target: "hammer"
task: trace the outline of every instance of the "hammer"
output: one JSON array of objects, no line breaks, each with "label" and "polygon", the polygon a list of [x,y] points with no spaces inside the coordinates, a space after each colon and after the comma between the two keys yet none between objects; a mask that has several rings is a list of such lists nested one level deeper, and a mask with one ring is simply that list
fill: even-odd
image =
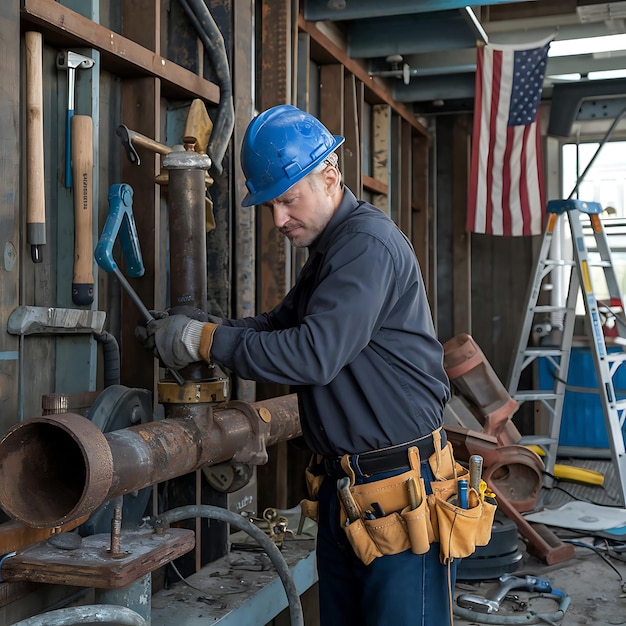
[{"label": "hammer", "polygon": [[500,586],[492,593],[485,597],[474,594],[463,594],[458,596],[456,600],[459,607],[480,613],[489,614],[495,613],[499,610],[501,602],[509,592],[514,589],[523,589],[529,591],[544,593],[550,593],[552,590],[550,581],[532,576],[518,577],[509,574],[505,574],[499,577]]},{"label": "hammer", "polygon": [[72,187],[71,154],[71,119],[74,113],[75,103],[75,73],[77,69],[87,69],[93,67],[94,60],[88,57],[72,51],[60,51],[57,56],[57,69],[68,70],[68,95],[66,125],[66,140],[65,145],[66,149],[65,170],[65,185],[68,189]]},{"label": "hammer", "polygon": [[141,161],[140,157],[135,148],[134,143],[151,151],[163,155],[169,154],[173,149],[133,130],[124,125],[119,125],[116,130],[116,133],[120,138],[129,159],[133,164],[140,165]]}]

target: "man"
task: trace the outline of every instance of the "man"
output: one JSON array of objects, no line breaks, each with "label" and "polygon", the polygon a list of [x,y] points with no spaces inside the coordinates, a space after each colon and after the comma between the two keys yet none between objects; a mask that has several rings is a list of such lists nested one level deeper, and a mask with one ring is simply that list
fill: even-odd
[{"label": "man", "polygon": [[342,182],[335,151],[345,139],[331,134],[316,118],[292,106],[282,105],[263,112],[250,123],[242,144],[242,164],[248,191],[242,206],[262,205],[271,212],[276,227],[295,247],[308,247],[308,259],[294,287],[272,311],[250,318],[204,323],[178,314],[148,323],[148,347],[155,347],[164,364],[175,369],[201,359],[227,367],[242,378],[291,385],[297,393],[304,441],[316,455],[326,476],[320,488],[317,551],[322,626],[357,624],[365,626],[444,626],[450,623],[449,591],[454,585],[455,564],[441,566],[436,542],[424,556],[408,551],[377,557],[368,566],[356,557],[340,524],[337,479],[344,475],[339,458],[348,455],[358,484],[377,481],[409,470],[408,448],[415,445],[420,452],[422,477],[428,487],[433,475],[427,460],[442,443],[432,437],[442,425],[443,408],[449,397],[449,383],[443,368],[442,345],[437,341],[419,267],[409,241],[385,214],[366,202],[360,202]]}]

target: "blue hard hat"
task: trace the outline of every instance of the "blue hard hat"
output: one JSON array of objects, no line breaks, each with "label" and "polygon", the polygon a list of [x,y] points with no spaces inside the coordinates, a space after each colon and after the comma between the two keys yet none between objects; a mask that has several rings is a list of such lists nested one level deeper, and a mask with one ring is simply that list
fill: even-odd
[{"label": "blue hard hat", "polygon": [[242,201],[242,206],[246,207],[264,203],[281,195],[308,174],[343,143],[345,138],[341,136],[333,136],[323,124],[313,116],[291,105],[278,105],[265,111],[252,120],[247,129],[242,143],[241,164],[245,176],[248,193]]}]

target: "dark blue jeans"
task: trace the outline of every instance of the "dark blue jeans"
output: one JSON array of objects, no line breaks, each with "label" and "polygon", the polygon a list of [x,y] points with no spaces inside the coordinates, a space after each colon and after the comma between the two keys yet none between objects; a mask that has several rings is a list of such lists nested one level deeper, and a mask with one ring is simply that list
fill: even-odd
[{"label": "dark blue jeans", "polygon": [[[319,580],[320,626],[450,626],[450,614],[448,588],[448,566],[439,562],[439,543],[432,544],[430,551],[423,555],[413,554],[410,550],[394,555],[379,557],[366,566],[356,557],[339,522],[339,506],[335,478],[326,477],[319,492],[319,511],[317,545],[317,565]],[[421,463],[421,471],[428,494],[433,476],[427,461]],[[391,472],[366,478],[358,478],[357,483],[382,479],[401,472]],[[450,587],[454,589],[457,561],[450,565]]]}]

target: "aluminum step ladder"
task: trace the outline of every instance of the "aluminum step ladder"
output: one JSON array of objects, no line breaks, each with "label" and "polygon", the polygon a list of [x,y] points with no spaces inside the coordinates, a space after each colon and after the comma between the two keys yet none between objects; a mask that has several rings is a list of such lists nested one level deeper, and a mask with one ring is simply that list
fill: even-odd
[{"label": "aluminum step ladder", "polygon": [[[620,485],[622,505],[626,505],[626,459],[623,430],[626,413],[626,398],[617,398],[613,381],[615,374],[626,359],[626,350],[608,351],[602,325],[602,316],[615,316],[616,345],[626,345],[626,329],[623,300],[615,272],[607,236],[600,217],[603,209],[599,203],[568,199],[549,201],[547,207],[548,218],[533,276],[529,286],[526,309],[507,388],[510,396],[520,403],[531,401],[545,409],[547,433],[522,438],[522,445],[539,445],[545,452],[544,463],[549,474],[553,474],[557,455],[558,441],[573,338],[577,299],[580,292],[584,303],[586,331],[593,360],[612,459]],[[545,279],[571,265],[568,291],[564,306],[539,302],[543,286],[551,281]],[[524,370],[544,358],[545,364],[552,369],[553,389],[519,389],[520,379]],[[568,259],[553,258],[549,256],[557,226],[563,219],[568,221],[571,233],[572,252]],[[609,295],[609,303],[598,303],[594,292],[591,268],[598,266],[602,268]],[[533,336],[538,328],[544,328],[546,322],[558,331],[550,333],[550,339],[533,346]],[[588,219],[595,243],[596,253],[589,254],[583,229],[583,221]],[[532,378],[533,384],[539,387],[537,371]],[[548,475],[544,484],[551,487],[552,481]]]}]

